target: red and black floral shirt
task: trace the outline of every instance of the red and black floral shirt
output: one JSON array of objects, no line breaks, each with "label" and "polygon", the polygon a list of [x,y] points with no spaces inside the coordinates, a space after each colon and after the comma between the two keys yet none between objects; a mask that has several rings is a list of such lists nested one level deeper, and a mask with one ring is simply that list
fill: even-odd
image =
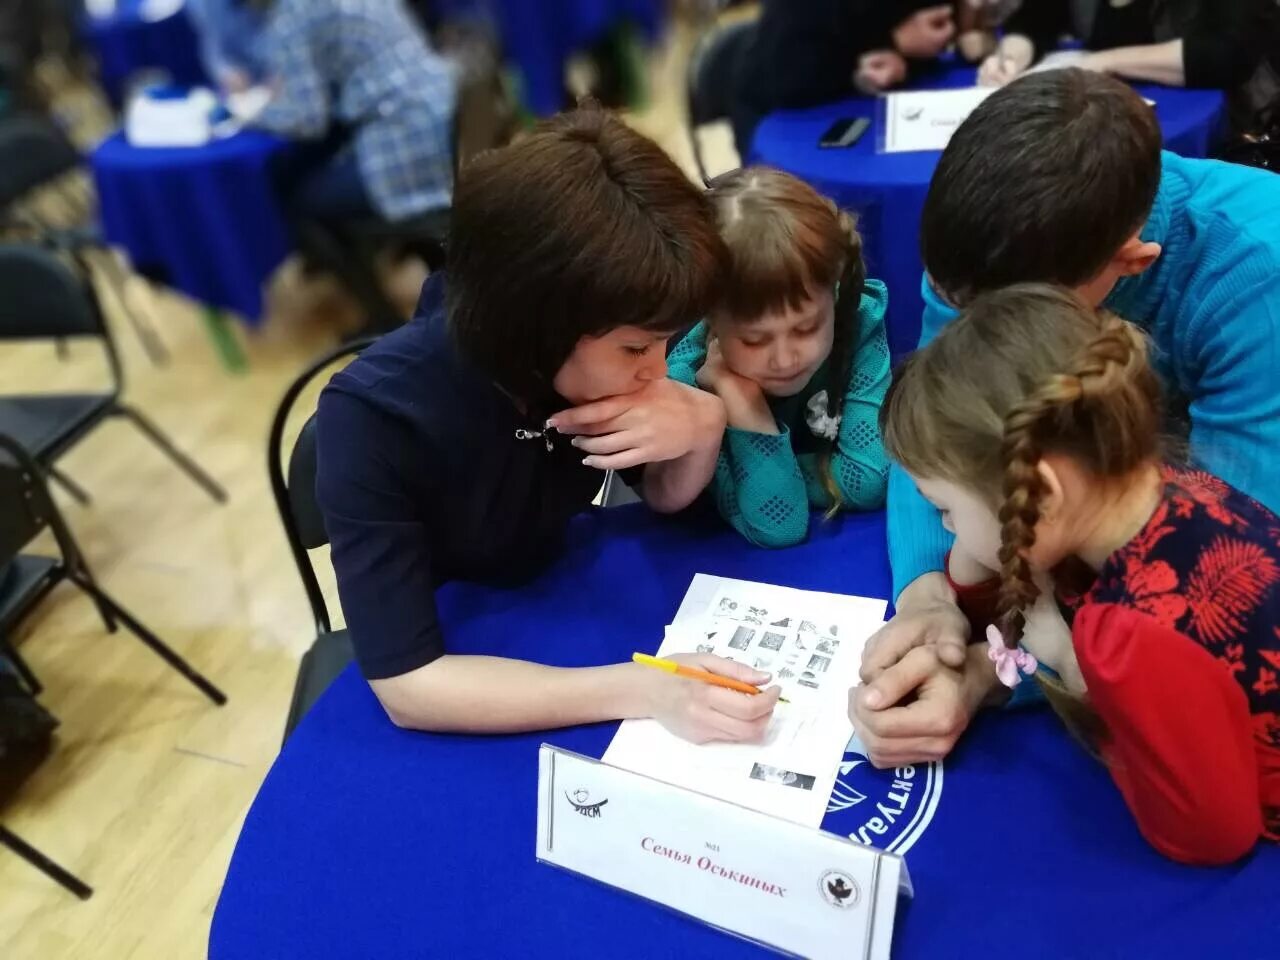
[{"label": "red and black floral shirt", "polygon": [[1100,750],[1146,837],[1166,855],[1191,862],[1224,862],[1246,853],[1260,835],[1280,840],[1280,520],[1263,506],[1210,474],[1166,468],[1163,500],[1140,533],[1107,560],[1086,593],[1062,600],[1072,616],[1072,641],[1093,708],[1099,713],[1109,733]]}]

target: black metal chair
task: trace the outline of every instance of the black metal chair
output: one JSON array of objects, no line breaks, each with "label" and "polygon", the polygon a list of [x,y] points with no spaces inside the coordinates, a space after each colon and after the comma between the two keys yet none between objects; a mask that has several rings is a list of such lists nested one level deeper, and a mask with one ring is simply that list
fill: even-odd
[{"label": "black metal chair", "polygon": [[704,183],[708,177],[698,134],[699,127],[730,116],[732,85],[732,67],[742,45],[748,41],[756,20],[752,18],[744,18],[713,25],[700,36],[691,54],[686,73],[686,98],[688,131],[696,168],[701,179]]},{"label": "black metal chair", "polygon": [[0,824],[0,844],[26,861],[82,900],[87,900],[92,896],[93,890],[79,878],[61,866],[39,850]]},{"label": "black metal chair", "polygon": [[317,465],[314,413],[308,417],[288,454],[283,449],[284,434],[295,404],[303,392],[318,376],[344,358],[354,357],[372,342],[373,337],[345,343],[321,357],[300,374],[289,387],[280,401],[269,434],[267,458],[270,481],[277,508],[314,620],[316,639],[301,660],[283,735],[286,740],[305,714],[332,682],[355,658],[347,629],[334,630],[326,602],[308,551],[327,544],[328,537],[315,493]]},{"label": "black metal chair", "polygon": [[69,255],[85,277],[91,277],[95,265],[102,271],[152,362],[162,363],[168,360],[168,352],[156,332],[144,318],[126,304],[125,289],[128,277],[116,255],[107,245],[84,200],[75,201],[67,189],[58,191],[64,209],[71,210],[75,224],[45,222],[30,210],[18,214],[14,206],[38,189],[55,189],[67,175],[84,167],[84,160],[62,131],[46,118],[33,113],[0,119],[0,217],[0,225],[7,239],[17,239]]},{"label": "black metal chair", "polygon": [[[97,584],[80,549],[52,499],[40,467],[20,444],[0,433],[0,566],[9,565],[0,594],[0,649],[33,694],[39,693],[42,686],[32,670],[8,641],[15,628],[53,588],[66,580],[94,600],[109,632],[116,632],[120,623],[219,707],[227,701],[221,691]],[[17,836],[0,825],[0,843],[83,900],[93,894],[89,886]],[[60,556],[54,557],[26,555],[20,552],[45,529],[51,530]]]},{"label": "black metal chair", "polygon": [[[6,580],[4,593],[0,598],[0,637],[12,636],[14,629],[53,588],[65,581],[75,585],[95,602],[109,632],[115,633],[121,624],[217,705],[227,702],[224,694],[122,606],[96,582],[77,543],[50,494],[42,467],[19,441],[0,432],[0,561],[11,561],[13,566]],[[20,553],[46,528],[52,532],[59,556],[47,557]],[[42,688],[33,671],[6,640],[3,651],[34,693]]]},{"label": "black metal chair", "polygon": [[226,491],[139,411],[122,400],[123,374],[115,344],[104,320],[92,285],[67,267],[57,256],[47,250],[23,245],[0,245],[0,340],[47,340],[51,342],[78,336],[98,338],[103,345],[112,378],[111,388],[103,392],[76,394],[0,395],[0,431],[14,438],[40,466],[41,472],[57,481],[82,503],[88,503],[88,494],[56,468],[55,461],[109,417],[121,417],[129,421],[218,503],[226,501]]}]

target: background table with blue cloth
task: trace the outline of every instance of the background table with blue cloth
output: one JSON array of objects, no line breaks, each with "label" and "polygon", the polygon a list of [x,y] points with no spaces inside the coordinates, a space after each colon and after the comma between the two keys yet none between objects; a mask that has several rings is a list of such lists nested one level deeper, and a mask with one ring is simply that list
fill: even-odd
[{"label": "background table with blue cloth", "polygon": [[454,19],[477,18],[488,22],[496,32],[507,61],[517,68],[521,77],[525,105],[534,113],[543,116],[556,112],[564,107],[566,65],[571,57],[605,38],[610,30],[629,23],[651,41],[660,34],[666,15],[666,3],[661,0],[454,0],[432,0],[431,6],[437,15]]},{"label": "background table with blue cloth", "polygon": [[245,131],[192,148],[142,148],[130,146],[122,133],[110,137],[92,153],[91,162],[99,199],[104,234],[108,242],[125,250],[136,269],[208,306],[238,313],[253,325],[263,317],[263,285],[292,249],[290,232],[273,181],[272,166],[278,153],[289,148],[283,139],[258,131]]},{"label": "background table with blue cloth", "polygon": [[[930,180],[941,152],[879,153],[876,142],[882,141],[883,112],[877,98],[857,97],[809,109],[777,112],[765,118],[754,133],[749,162],[771,165],[793,173],[859,214],[869,275],[886,281],[890,296],[886,320],[890,350],[896,359],[915,349],[918,343],[923,303],[920,289],[922,269],[919,245],[919,224]],[[1186,157],[1206,157],[1222,132],[1226,104],[1222,92],[1135,85],[1137,91],[1154,102],[1167,149]],[[817,146],[821,136],[837,118],[868,117],[873,123],[856,145],[843,149],[824,149]],[[947,88],[972,86],[977,72],[973,67],[947,66],[916,83],[919,88]]]},{"label": "background table with blue cloth", "polygon": [[150,70],[164,70],[175,84],[185,86],[208,85],[210,81],[200,59],[198,38],[185,9],[180,9],[168,16],[154,20],[142,16],[142,0],[118,0],[115,12],[108,16],[83,16],[80,26],[81,34],[98,59],[101,83],[109,98],[118,106],[123,103],[130,77],[137,73]]},{"label": "background table with blue cloth", "polygon": [[[512,736],[438,735],[403,731],[391,725],[362,678],[352,668],[338,678],[285,745],[247,816],[213,920],[211,960],[446,957],[597,958],[753,957],[765,951],[643,901],[534,861],[537,754],[542,741],[599,758],[616,730],[615,723]],[[851,743],[824,827],[837,834],[863,836],[906,856],[917,894],[901,911],[893,948],[895,959],[1275,956],[1280,933],[1274,893],[1280,883],[1280,850],[1268,844],[1238,867],[1204,870],[1173,865],[1147,848],[1104,769],[1067,736],[1051,713],[993,713],[980,719],[945,764],[876,772]],[[573,524],[566,553],[553,569],[525,587],[505,590],[453,583],[439,593],[440,611],[452,651],[528,658],[565,666],[605,664],[656,649],[695,572],[885,597],[890,587],[881,514],[815,522],[808,544],[773,553],[749,547],[732,531],[658,518],[637,507],[596,512]]]}]

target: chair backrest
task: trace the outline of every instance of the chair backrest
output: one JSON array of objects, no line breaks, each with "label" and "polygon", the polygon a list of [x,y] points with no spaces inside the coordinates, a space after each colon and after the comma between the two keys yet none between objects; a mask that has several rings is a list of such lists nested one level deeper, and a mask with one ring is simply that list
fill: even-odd
[{"label": "chair backrest", "polygon": [[75,148],[57,128],[39,116],[19,115],[0,121],[0,208],[7,207],[28,192],[50,182],[80,166],[82,161]]},{"label": "chair backrest", "polygon": [[79,336],[97,336],[109,341],[96,296],[86,280],[50,251],[35,246],[20,244],[0,244],[0,340],[39,339],[56,339]]},{"label": "chair backrest", "polygon": [[756,21],[753,17],[713,25],[700,36],[690,57],[686,75],[686,97],[688,132],[698,173],[705,182],[707,175],[696,130],[699,126],[727,117],[731,110],[733,90],[733,64],[742,45],[748,42]]},{"label": "chair backrest", "polygon": [[279,404],[269,433],[267,463],[273,494],[283,527],[312,611],[318,633],[331,632],[332,626],[323,594],[307,551],[326,544],[328,539],[315,491],[317,467],[315,415],[309,416],[288,455],[286,467],[282,445],[287,422],[300,395],[319,375],[344,357],[354,357],[375,339],[366,338],[342,345],[319,358],[304,370],[287,389]]},{"label": "chair backrest", "polygon": [[728,116],[730,110],[732,90],[731,62],[755,25],[755,20],[748,18],[714,25],[701,35],[695,46],[690,58],[687,75],[689,106],[689,124],[694,127]]}]

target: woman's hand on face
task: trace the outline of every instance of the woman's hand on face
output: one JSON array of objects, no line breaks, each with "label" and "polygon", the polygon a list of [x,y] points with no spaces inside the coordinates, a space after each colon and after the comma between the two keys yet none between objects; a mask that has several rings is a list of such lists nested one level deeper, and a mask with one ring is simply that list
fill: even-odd
[{"label": "woman's hand on face", "polygon": [[[764,738],[780,694],[780,688],[774,686],[756,695],[745,694],[710,684],[637,666],[637,681],[648,685],[649,714],[670,732],[693,743],[719,741],[742,742],[760,742]],[[733,661],[709,654],[684,654],[670,657],[683,664],[755,685],[767,682],[771,676]]]},{"label": "woman's hand on face", "polygon": [[622,470],[642,464],[675,460],[697,449],[718,447],[725,427],[724,403],[715,395],[667,378],[651,382],[634,393],[604,399],[556,414],[548,422],[560,433],[572,436],[574,446],[586,453],[585,464],[602,470]]}]

